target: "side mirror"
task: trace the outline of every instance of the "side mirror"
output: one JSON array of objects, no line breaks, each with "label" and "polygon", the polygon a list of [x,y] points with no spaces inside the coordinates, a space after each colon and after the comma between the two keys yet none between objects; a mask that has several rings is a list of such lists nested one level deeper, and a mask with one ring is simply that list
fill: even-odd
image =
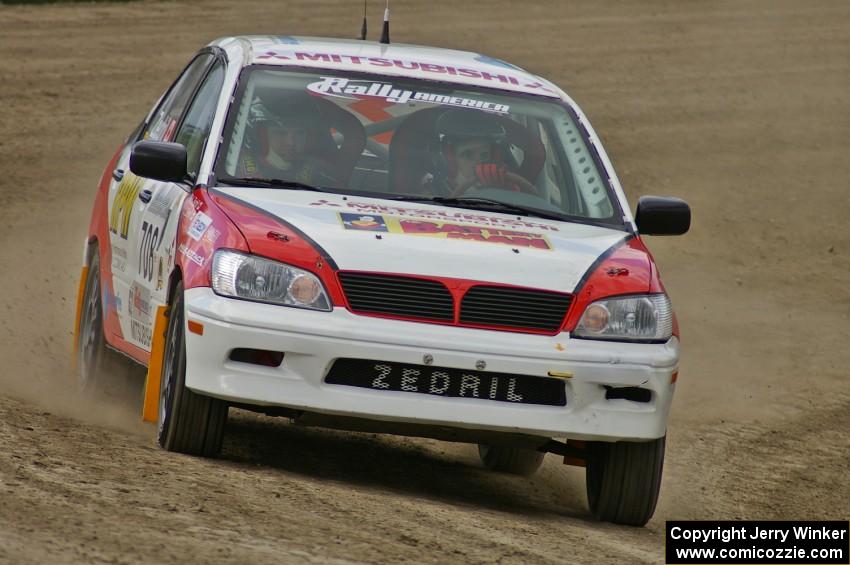
[{"label": "side mirror", "polygon": [[691,211],[687,203],[680,199],[672,197],[644,196],[639,199],[635,216],[635,220],[639,233],[646,235],[683,235],[689,230],[691,218]]},{"label": "side mirror", "polygon": [[144,140],[135,143],[131,151],[130,160],[130,170],[138,176],[163,181],[181,183],[187,181],[187,148],[181,144],[172,142],[151,141]]}]

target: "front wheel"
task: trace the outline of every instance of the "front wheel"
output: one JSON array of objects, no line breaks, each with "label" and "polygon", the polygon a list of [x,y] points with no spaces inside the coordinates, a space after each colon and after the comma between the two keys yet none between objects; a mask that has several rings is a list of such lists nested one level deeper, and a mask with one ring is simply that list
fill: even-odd
[{"label": "front wheel", "polygon": [[483,464],[489,469],[506,473],[527,476],[534,474],[542,464],[545,454],[539,451],[528,449],[513,447],[478,444],[479,455]]},{"label": "front wheel", "polygon": [[219,454],[228,413],[228,404],[221,400],[209,397],[193,392],[185,387],[186,357],[183,286],[181,281],[175,291],[175,297],[170,309],[162,367],[158,419],[158,442],[165,450],[209,457],[213,457]]},{"label": "front wheel", "polygon": [[586,467],[586,479],[587,495],[590,509],[598,519],[623,525],[644,526],[653,515],[659,495],[665,451],[665,437],[646,442],[587,442],[588,456]]}]

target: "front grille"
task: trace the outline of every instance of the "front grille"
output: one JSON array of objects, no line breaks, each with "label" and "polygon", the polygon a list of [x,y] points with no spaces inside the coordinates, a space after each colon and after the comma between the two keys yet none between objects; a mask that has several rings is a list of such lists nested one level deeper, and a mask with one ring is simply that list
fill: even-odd
[{"label": "front grille", "polygon": [[545,291],[481,285],[472,287],[464,296],[461,303],[460,320],[461,324],[490,325],[549,331],[557,331],[561,326],[571,301],[571,295]]},{"label": "front grille", "polygon": [[380,314],[427,319],[439,321],[452,322],[454,318],[454,308],[453,299],[448,289],[440,282],[403,276],[346,272],[340,272],[339,277],[351,308],[355,312]]}]

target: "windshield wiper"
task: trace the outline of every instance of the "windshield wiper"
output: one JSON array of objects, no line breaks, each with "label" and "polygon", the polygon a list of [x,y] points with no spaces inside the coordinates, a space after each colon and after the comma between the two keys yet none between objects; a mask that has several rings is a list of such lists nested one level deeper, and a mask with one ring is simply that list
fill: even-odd
[{"label": "windshield wiper", "polygon": [[320,187],[295,181],[290,181],[273,178],[267,178],[245,177],[240,178],[230,177],[220,177],[217,181],[235,186],[258,187],[264,187],[321,192],[328,192],[330,191]]},{"label": "windshield wiper", "polygon": [[502,201],[478,197],[431,197],[402,196],[391,198],[397,200],[417,202],[430,202],[450,206],[455,206],[474,209],[493,210],[514,214],[529,215],[549,219],[561,221],[565,220],[565,216],[552,212],[542,211],[535,208],[530,208],[519,205],[511,204]]}]

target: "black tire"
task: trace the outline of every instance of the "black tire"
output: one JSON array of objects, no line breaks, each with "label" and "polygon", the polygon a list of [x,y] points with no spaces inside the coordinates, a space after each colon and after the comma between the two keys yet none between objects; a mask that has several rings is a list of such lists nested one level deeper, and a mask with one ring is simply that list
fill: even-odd
[{"label": "black tire", "polygon": [[483,464],[490,470],[525,476],[529,476],[535,473],[542,464],[545,453],[535,450],[513,447],[478,444],[479,455]]},{"label": "black tire", "polygon": [[587,447],[590,456],[586,466],[586,483],[589,508],[598,519],[612,523],[635,526],[644,526],[654,514],[660,491],[665,449],[665,437],[646,442],[588,442]]},{"label": "black tire", "polygon": [[104,377],[111,355],[106,346],[103,325],[103,309],[101,295],[99,252],[97,244],[93,244],[90,249],[87,274],[78,331],[77,358],[77,385],[80,392],[87,395],[95,395],[103,392],[105,378]]},{"label": "black tire", "polygon": [[185,387],[186,356],[183,290],[182,281],[175,290],[175,297],[169,310],[169,320],[166,335],[164,356],[162,366],[158,420],[158,442],[165,450],[206,457],[215,457],[220,450],[228,413],[228,404],[224,401],[195,393]]},{"label": "black tire", "polygon": [[93,243],[89,250],[88,267],[83,297],[78,333],[77,356],[77,388],[82,394],[99,399],[106,399],[112,402],[125,402],[129,405],[133,406],[143,399],[143,388],[139,388],[143,381],[145,373],[143,366],[110,348],[105,340],[102,292],[103,285],[100,279],[99,249],[97,243]]}]

